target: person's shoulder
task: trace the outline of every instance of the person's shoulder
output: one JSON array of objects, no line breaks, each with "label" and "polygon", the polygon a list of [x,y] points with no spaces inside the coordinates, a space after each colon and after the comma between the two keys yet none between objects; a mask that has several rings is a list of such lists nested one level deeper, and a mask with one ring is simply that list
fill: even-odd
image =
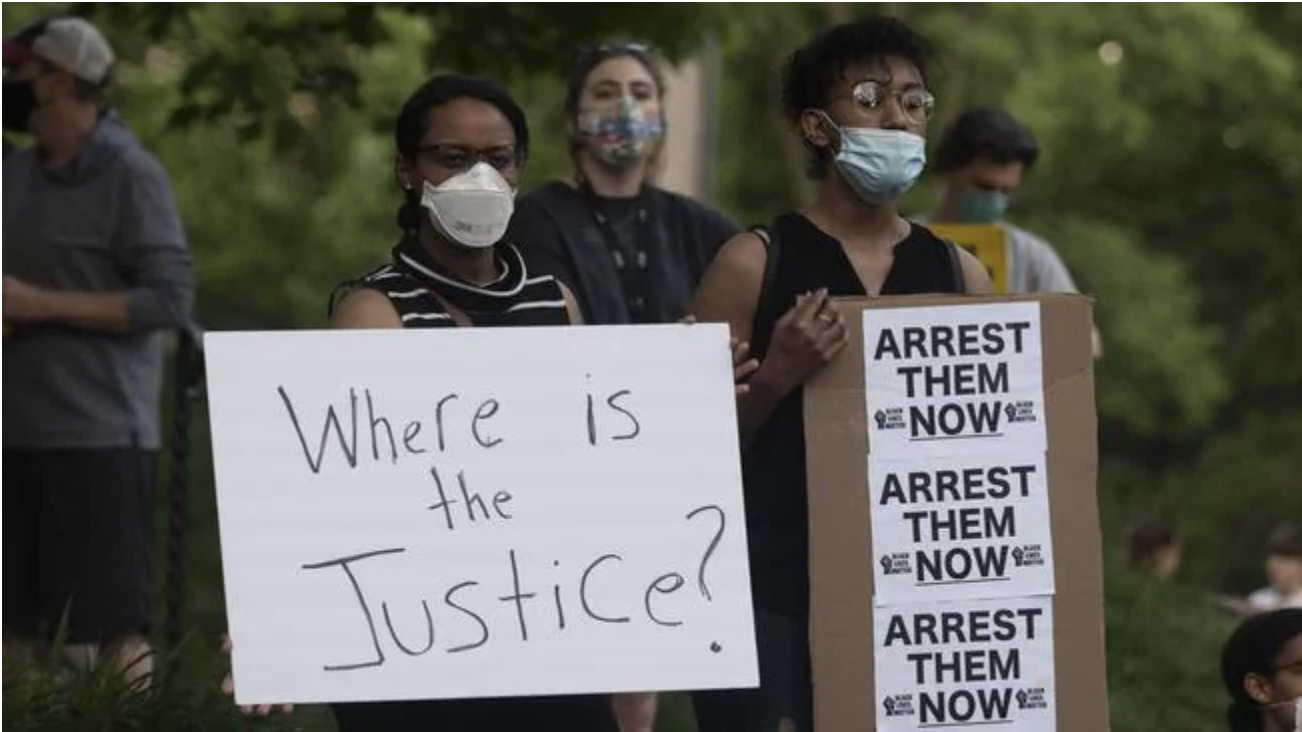
[{"label": "person's shoulder", "polygon": [[327,313],[332,315],[343,302],[356,296],[363,301],[373,301],[377,297],[388,299],[396,292],[400,293],[411,290],[420,284],[407,273],[390,262],[379,265],[359,275],[338,282],[328,296]]},{"label": "person's shoulder", "polygon": [[1249,594],[1245,601],[1256,610],[1265,611],[1271,611],[1279,607],[1282,599],[1278,591],[1272,587],[1264,587]]},{"label": "person's shoulder", "polygon": [[165,164],[157,155],[133,138],[130,142],[122,142],[117,145],[118,149],[117,155],[113,157],[112,164],[118,174],[129,180],[168,180],[168,174]]},{"label": "person's shoulder", "polygon": [[948,247],[954,243],[933,231],[927,223],[921,222],[917,219],[905,219],[910,225],[910,230],[906,240],[916,245],[937,248]]},{"label": "person's shoulder", "polygon": [[577,191],[571,185],[560,179],[553,179],[520,195],[516,202],[517,208],[530,206],[561,197],[577,195]]},{"label": "person's shoulder", "polygon": [[689,195],[652,185],[649,189],[652,195],[660,199],[663,204],[680,211],[688,217],[694,219],[709,219],[728,223],[734,230],[741,231],[739,227],[727,216],[718,209]]},{"label": "person's shoulder", "polygon": [[1025,250],[1054,251],[1054,247],[1048,240],[1041,236],[1005,220],[1000,223],[1005,232],[1008,243],[1012,247]]}]

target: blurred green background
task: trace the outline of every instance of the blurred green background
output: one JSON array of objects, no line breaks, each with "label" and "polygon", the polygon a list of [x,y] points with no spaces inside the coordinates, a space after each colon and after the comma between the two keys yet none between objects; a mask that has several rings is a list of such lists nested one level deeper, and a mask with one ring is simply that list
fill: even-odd
[{"label": "blurred green background", "polygon": [[[989,4],[983,3],[629,4],[397,3],[393,4],[5,3],[2,18],[6,35],[36,16],[72,9],[100,24],[123,57],[112,98],[134,130],[169,168],[198,264],[198,318],[207,329],[294,328],[322,325],[326,295],[337,282],[384,260],[395,235],[390,128],[405,95],[437,70],[473,71],[499,77],[527,107],[536,139],[526,188],[567,170],[560,110],[564,76],[578,44],[598,39],[639,38],[682,60],[712,42],[721,64],[711,157],[712,202],[743,224],[762,222],[810,195],[777,110],[777,64],[821,27],[875,11],[899,14],[931,37],[942,53],[942,68],[930,81],[941,107],[932,139],[964,105],[1002,104],[1034,129],[1044,152],[1012,211],[1012,220],[1053,242],[1096,304],[1108,354],[1097,370],[1101,457],[1100,502],[1108,551],[1108,654],[1114,731],[1223,730],[1216,655],[1232,621],[1212,607],[1214,594],[1246,592],[1263,584],[1263,535],[1281,517],[1302,517],[1302,168],[1302,9],[1296,4]],[[229,729],[246,725],[212,700],[218,634],[224,626],[206,415],[199,411],[193,443],[186,622],[195,687],[169,704],[198,710],[166,728]],[[1131,574],[1117,556],[1126,524],[1149,513],[1179,521],[1186,537],[1186,559],[1176,583],[1155,585]],[[115,710],[106,703],[94,715],[47,724],[62,729],[158,729],[148,709]],[[658,729],[683,732],[693,728],[682,698],[668,699]],[[290,718],[253,725],[330,730],[326,714],[302,709]],[[908,211],[925,212],[935,198],[929,182],[909,193]],[[17,729],[42,727],[11,715],[7,693],[4,718]]]}]

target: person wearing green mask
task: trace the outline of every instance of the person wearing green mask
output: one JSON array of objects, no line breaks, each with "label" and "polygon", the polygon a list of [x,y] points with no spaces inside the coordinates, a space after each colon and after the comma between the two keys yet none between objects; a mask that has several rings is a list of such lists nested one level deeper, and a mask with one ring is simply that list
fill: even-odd
[{"label": "person wearing green mask", "polygon": [[[993,108],[972,108],[963,111],[945,131],[937,148],[932,167],[939,184],[940,202],[938,209],[925,220],[938,224],[996,224],[1005,231],[1008,247],[1007,280],[1009,293],[1079,292],[1070,272],[1052,245],[1043,239],[1010,223],[1006,218],[1007,211],[1025,177],[1033,167],[1039,155],[1039,146],[1030,131],[1006,111]],[[1102,356],[1102,341],[1096,327],[1093,337],[1095,359]]]}]

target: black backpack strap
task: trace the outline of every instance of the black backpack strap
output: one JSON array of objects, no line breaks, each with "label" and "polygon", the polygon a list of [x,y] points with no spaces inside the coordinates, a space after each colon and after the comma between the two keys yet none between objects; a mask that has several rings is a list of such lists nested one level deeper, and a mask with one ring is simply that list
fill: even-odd
[{"label": "black backpack strap", "polygon": [[756,310],[754,323],[774,324],[782,314],[775,290],[775,285],[781,254],[780,240],[771,228],[760,225],[750,227],[749,231],[761,239],[766,248],[766,258]]},{"label": "black backpack strap", "polygon": [[956,293],[963,294],[967,292],[967,288],[963,269],[961,256],[958,245],[947,239],[940,239],[947,247],[952,270],[952,274]]}]

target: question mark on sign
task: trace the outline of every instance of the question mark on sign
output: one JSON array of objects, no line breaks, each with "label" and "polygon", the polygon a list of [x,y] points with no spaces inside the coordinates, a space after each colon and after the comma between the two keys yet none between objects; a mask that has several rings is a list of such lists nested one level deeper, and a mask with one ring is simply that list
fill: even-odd
[{"label": "question mark on sign", "polygon": [[686,515],[689,521],[699,514],[706,511],[712,511],[717,514],[719,522],[718,529],[708,547],[701,561],[698,573],[698,585],[702,594],[707,600],[712,601],[712,595],[705,580],[706,567],[722,538],[726,525],[726,515],[720,507],[715,505],[707,505],[696,509]]}]

